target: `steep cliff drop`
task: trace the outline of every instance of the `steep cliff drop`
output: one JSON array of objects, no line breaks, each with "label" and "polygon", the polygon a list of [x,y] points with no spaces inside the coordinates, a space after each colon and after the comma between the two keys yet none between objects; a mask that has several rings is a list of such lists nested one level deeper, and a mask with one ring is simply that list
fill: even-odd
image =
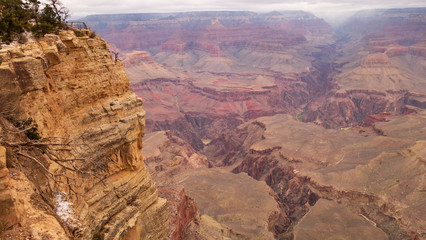
[{"label": "steep cliff drop", "polygon": [[14,43],[9,46],[2,46],[0,53],[1,122],[0,139],[3,146],[0,150],[0,204],[2,213],[0,217],[0,229],[3,239],[166,239],[168,232],[168,205],[166,200],[158,197],[157,190],[142,160],[141,154],[145,123],[145,113],[142,107],[142,100],[129,90],[129,81],[121,63],[112,60],[105,41],[94,35],[77,37],[73,31],[63,31],[56,35],[47,35],[39,40],[31,39],[25,44]]},{"label": "steep cliff drop", "polygon": [[88,16],[88,20],[125,53],[124,65],[130,76],[132,89],[146,100],[148,134],[144,140],[147,167],[161,186],[161,194],[172,202],[171,238],[176,239],[184,237],[247,239],[322,239],[331,238],[354,239],[423,239],[424,212],[425,128],[425,8],[361,11],[335,35],[325,22],[306,12],[275,12],[263,14],[248,12],[208,12]]}]

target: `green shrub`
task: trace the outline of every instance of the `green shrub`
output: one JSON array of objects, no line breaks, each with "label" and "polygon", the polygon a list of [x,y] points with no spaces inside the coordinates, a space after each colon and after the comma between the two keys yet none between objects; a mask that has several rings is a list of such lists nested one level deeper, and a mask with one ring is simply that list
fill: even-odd
[{"label": "green shrub", "polygon": [[297,115],[297,120],[301,121],[302,123],[304,120],[304,118],[305,112],[302,112]]},{"label": "green shrub", "polygon": [[79,37],[83,37],[84,35],[84,33],[78,30],[73,30],[76,36]]},{"label": "green shrub", "polygon": [[25,7],[24,8],[24,3],[20,0],[0,0],[0,7],[1,11],[0,18],[0,31],[1,41],[8,44],[17,38],[18,35],[23,33],[29,26],[29,18],[28,13]]},{"label": "green shrub", "polygon": [[35,37],[43,37],[45,34],[50,33],[55,31],[55,27],[50,24],[46,23],[41,23],[37,25],[34,25],[31,29],[31,31]]},{"label": "green shrub", "polygon": [[96,32],[95,31],[91,31],[89,35],[90,38],[95,38],[96,36]]},{"label": "green shrub", "polygon": [[15,121],[14,120],[14,125],[18,128],[22,130],[26,130],[24,132],[27,137],[31,140],[37,140],[41,139],[41,137],[37,131],[38,131],[38,126],[36,122],[31,118],[26,118],[26,119]]},{"label": "green shrub", "polygon": [[98,232],[94,234],[93,239],[94,240],[104,240],[104,237],[102,233]]},{"label": "green shrub", "polygon": [[0,37],[2,42],[8,44],[15,40],[17,40],[22,43],[26,42],[26,37],[21,34],[29,30],[37,37],[41,37],[45,34],[55,32],[59,29],[64,29],[68,27],[64,23],[69,13],[67,9],[58,1],[51,1],[50,4],[46,4],[41,11],[39,7],[41,3],[37,0],[0,0]]}]

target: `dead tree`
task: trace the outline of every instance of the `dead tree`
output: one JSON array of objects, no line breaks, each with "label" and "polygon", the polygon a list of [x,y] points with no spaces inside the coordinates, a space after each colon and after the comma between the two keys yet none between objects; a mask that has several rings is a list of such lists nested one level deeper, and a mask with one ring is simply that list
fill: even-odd
[{"label": "dead tree", "polygon": [[[27,125],[23,124],[18,127],[9,120],[6,119],[0,111],[0,145],[6,147],[9,164],[8,168],[15,167],[27,177],[34,185],[38,194],[41,198],[49,207],[51,212],[55,212],[57,205],[55,201],[60,193],[64,191],[68,192],[68,196],[78,201],[80,196],[84,193],[85,187],[92,187],[84,184],[95,184],[100,183],[106,185],[113,185],[106,180],[106,174],[103,174],[106,166],[89,157],[82,154],[79,149],[90,149],[90,146],[79,144],[69,139],[56,137],[41,138],[36,140],[32,140],[27,136],[28,131],[34,130],[34,123]],[[71,236],[78,239],[81,237],[83,226],[78,221],[70,224],[64,220],[57,214],[53,214],[57,219],[67,233]],[[110,190],[117,194],[112,186]]]},{"label": "dead tree", "polygon": [[65,24],[66,20],[70,16],[70,12],[68,8],[66,8],[60,0],[49,0],[49,5],[51,6],[55,13],[61,23],[61,24]]},{"label": "dead tree", "polygon": [[114,59],[116,63],[119,59],[118,56],[119,56],[119,52],[117,51],[112,51],[112,54],[114,54]]},{"label": "dead tree", "polygon": [[[62,189],[68,191],[68,194],[73,195],[78,199],[81,194],[82,185],[88,182],[88,179],[93,179],[89,182],[100,182],[104,184],[109,184],[105,181],[105,177],[102,173],[105,167],[93,159],[80,153],[78,149],[82,149],[82,146],[69,139],[56,137],[38,138],[31,140],[28,136],[28,132],[34,131],[34,125],[21,125],[17,127],[9,121],[0,116],[0,144],[6,147],[9,153],[14,156],[13,165],[21,170],[32,182],[37,182],[37,175],[41,178],[45,178],[49,189],[54,193],[56,189]],[[86,149],[91,146],[83,146]]]}]

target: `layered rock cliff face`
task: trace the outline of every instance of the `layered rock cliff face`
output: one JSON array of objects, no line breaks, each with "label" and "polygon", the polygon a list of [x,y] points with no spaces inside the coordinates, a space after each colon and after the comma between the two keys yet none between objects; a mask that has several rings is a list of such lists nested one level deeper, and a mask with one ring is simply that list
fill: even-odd
[{"label": "layered rock cliff face", "polygon": [[147,131],[171,130],[173,134],[187,141],[196,149],[203,149],[203,143],[218,137],[221,132],[229,130],[249,119],[283,112],[294,114],[299,112],[299,106],[309,101],[309,95],[322,93],[327,86],[321,83],[324,78],[320,72],[326,67],[313,63],[321,46],[332,43],[331,27],[321,19],[309,13],[300,11],[291,11],[260,14],[249,12],[203,12],[164,14],[106,15],[90,16],[83,19],[125,54],[123,61],[131,81],[131,89],[146,100],[145,108],[147,112]]},{"label": "layered rock cliff face", "polygon": [[[2,184],[2,194],[10,196],[7,201],[16,207],[9,208],[15,214],[5,228],[9,229],[3,235],[19,239],[17,232],[27,231],[28,237],[35,239],[65,239],[69,238],[88,239],[166,239],[168,232],[168,208],[166,200],[158,197],[157,190],[142,160],[141,154],[145,123],[145,113],[142,107],[142,101],[133,93],[129,91],[129,81],[121,63],[112,60],[106,44],[100,37],[76,37],[73,31],[63,31],[56,35],[49,35],[37,40],[31,39],[25,44],[13,44],[0,50],[1,65],[0,67],[1,85],[2,140],[8,151],[7,161],[10,173],[2,166],[3,177],[11,176],[11,184]],[[11,124],[30,118],[38,124],[38,132],[43,139],[37,141],[30,141]],[[26,210],[20,212],[11,209],[21,209],[22,202]]]},{"label": "layered rock cliff face", "polygon": [[211,165],[205,156],[199,154],[187,143],[181,139],[174,136],[169,132],[160,131],[148,134],[144,138],[144,142],[145,146],[143,152],[145,162],[155,182],[159,183],[159,192],[160,196],[166,198],[170,205],[170,226],[169,239],[203,239],[200,235],[200,213],[197,207],[197,204],[193,198],[189,197],[183,185],[174,179],[179,174],[195,169],[201,169],[211,167]]},{"label": "layered rock cliff face", "polygon": [[[218,57],[223,56],[223,46],[233,46],[237,47],[246,46],[268,50],[278,48],[282,50],[286,47],[306,41],[305,33],[311,36],[320,36],[330,33],[331,29],[323,20],[314,16],[313,14],[301,11],[274,12],[261,14],[252,12],[232,11],[213,11],[207,12],[166,13],[152,14],[127,14],[105,15],[93,15],[82,19],[95,28],[110,42],[114,43],[116,47],[124,51],[142,50],[151,49],[151,53],[168,50],[176,52],[185,51],[189,49],[198,49],[207,52],[213,56]],[[265,35],[269,36],[269,41],[263,41]],[[121,38],[124,34],[127,38]]]},{"label": "layered rock cliff face", "polygon": [[371,10],[362,11],[352,17],[338,31],[338,36],[342,36],[338,43],[338,55],[334,60],[334,74],[330,75],[330,80],[334,87],[328,94],[327,98],[319,99],[308,104],[305,109],[305,121],[315,122],[329,128],[355,125],[362,121],[368,115],[386,112],[398,115],[406,113],[408,105],[424,109],[424,105],[426,101],[425,63],[426,38],[425,19],[426,12],[424,8],[413,9]]}]

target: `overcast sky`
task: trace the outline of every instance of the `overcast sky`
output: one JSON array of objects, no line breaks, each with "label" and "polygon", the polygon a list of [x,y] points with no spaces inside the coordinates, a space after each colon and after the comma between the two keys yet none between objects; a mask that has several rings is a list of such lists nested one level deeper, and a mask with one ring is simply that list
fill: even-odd
[{"label": "overcast sky", "polygon": [[94,14],[132,13],[174,12],[191,11],[222,10],[245,10],[257,12],[267,12],[277,10],[303,10],[312,12],[318,16],[331,19],[338,17],[345,17],[358,10],[364,9],[381,8],[396,8],[419,7],[426,7],[426,0],[298,0],[203,0],[61,0],[70,10],[73,18]]}]

